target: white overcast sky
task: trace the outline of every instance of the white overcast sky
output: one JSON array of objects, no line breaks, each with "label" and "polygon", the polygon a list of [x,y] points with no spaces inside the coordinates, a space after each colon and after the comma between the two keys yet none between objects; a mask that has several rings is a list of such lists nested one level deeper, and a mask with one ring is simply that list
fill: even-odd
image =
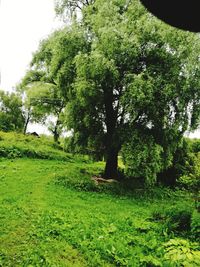
[{"label": "white overcast sky", "polygon": [[18,83],[25,73],[32,58],[32,54],[38,47],[40,40],[44,38],[56,28],[62,24],[55,18],[54,5],[54,0],[0,0],[0,59],[1,81],[0,88],[4,90],[11,90]]},{"label": "white overcast sky", "polygon": [[[32,53],[37,50],[40,40],[48,36],[55,29],[62,26],[62,23],[55,17],[54,6],[54,0],[0,0],[0,66],[1,78],[0,89],[11,91],[22,78],[27,70],[32,57]],[[37,131],[39,134],[44,133],[48,134],[47,128],[38,124],[30,124],[28,130],[29,131]]]}]

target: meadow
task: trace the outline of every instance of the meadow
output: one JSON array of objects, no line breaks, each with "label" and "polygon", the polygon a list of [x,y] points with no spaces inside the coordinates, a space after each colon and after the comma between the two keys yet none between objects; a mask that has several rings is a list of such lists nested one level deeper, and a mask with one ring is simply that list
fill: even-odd
[{"label": "meadow", "polygon": [[[186,266],[199,266],[200,259],[199,244],[199,211],[194,199],[194,194],[185,190],[162,188],[144,189],[133,185],[128,187],[124,182],[97,185],[90,179],[94,174],[98,175],[102,170],[104,166],[103,162],[94,163],[85,157],[69,155],[59,159],[44,159],[33,157],[11,155],[0,157],[0,266],[76,266]],[[5,151],[5,137],[3,141]],[[46,145],[46,150],[51,148]],[[38,140],[32,142],[43,142]]]}]

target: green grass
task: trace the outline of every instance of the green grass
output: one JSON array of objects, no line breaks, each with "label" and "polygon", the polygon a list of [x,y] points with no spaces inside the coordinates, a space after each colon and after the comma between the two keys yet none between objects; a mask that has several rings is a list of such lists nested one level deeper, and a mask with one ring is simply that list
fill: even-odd
[{"label": "green grass", "polygon": [[27,159],[1,159],[0,166],[0,266],[68,266],[150,266],[198,266],[199,255],[197,242],[190,234],[190,228],[183,232],[174,230],[169,227],[170,220],[165,222],[165,216],[169,216],[169,208],[177,206],[193,210],[194,208],[190,195],[185,192],[174,192],[162,189],[145,191],[139,190],[133,190],[126,194],[124,189],[120,191],[120,185],[96,186],[90,181],[91,174],[101,172],[104,163],[85,163],[80,160],[76,162],[63,162],[55,160]]}]

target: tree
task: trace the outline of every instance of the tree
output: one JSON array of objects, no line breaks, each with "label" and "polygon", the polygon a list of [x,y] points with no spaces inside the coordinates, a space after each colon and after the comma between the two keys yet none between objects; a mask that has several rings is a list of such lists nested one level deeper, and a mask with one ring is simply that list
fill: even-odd
[{"label": "tree", "polygon": [[[42,42],[32,61],[32,71],[37,71],[37,82],[54,85],[65,100],[66,106],[66,120],[68,128],[73,134],[71,141],[76,149],[88,149],[105,154],[106,164],[104,178],[118,178],[118,154],[122,147],[133,143],[131,138],[143,140],[146,146],[155,144],[156,149],[154,151],[157,158],[161,157],[161,166],[154,165],[155,172],[168,168],[172,164],[174,152],[185,131],[191,129],[195,129],[199,122],[200,106],[200,99],[199,80],[200,72],[199,55],[200,49],[199,36],[171,28],[150,15],[145,10],[138,0],[131,1],[121,0],[110,1],[106,0],[86,1],[58,1],[62,7],[62,13],[71,7],[77,8],[76,4],[80,3],[83,14],[81,22],[74,22],[64,30],[58,31]],[[151,172],[153,179],[156,173]]]},{"label": "tree", "polygon": [[95,0],[56,0],[55,3],[55,9],[57,14],[65,18],[68,17],[69,17],[72,19],[76,18],[79,11],[79,14],[81,14],[80,12],[86,7],[87,7],[95,2]]},{"label": "tree", "polygon": [[26,87],[26,95],[24,104],[28,113],[26,127],[29,121],[34,122],[43,123],[47,120],[48,116],[53,116],[55,123],[49,123],[50,130],[53,134],[55,143],[57,143],[60,135],[64,127],[64,123],[61,124],[63,111],[64,111],[65,103],[64,99],[60,96],[60,92],[58,90],[56,86],[50,83],[38,82],[33,82]]},{"label": "tree", "polygon": [[14,93],[5,92],[1,90],[0,93],[0,130],[7,132],[8,131],[14,131],[21,132],[23,129],[25,121],[22,109],[22,100],[19,94],[12,92]]},{"label": "tree", "polygon": [[41,42],[38,50],[34,55],[32,60],[30,69],[21,82],[20,88],[26,92],[26,106],[30,115],[26,118],[30,117],[32,121],[40,122],[44,122],[49,114],[56,118],[55,123],[51,122],[49,125],[49,130],[53,133],[55,142],[57,142],[64,125],[64,116],[63,114],[67,99],[70,94],[75,74],[75,65],[73,62],[75,56],[79,51],[87,48],[84,39],[84,34],[78,30],[74,30],[75,26],[74,28],[57,31]]},{"label": "tree", "polygon": [[29,122],[44,122],[46,117],[46,113],[43,112],[39,107],[35,105],[36,101],[34,101],[34,106],[32,99],[31,101],[32,89],[39,86],[35,86],[39,80],[43,78],[44,74],[44,72],[40,72],[33,70],[29,70],[25,75],[22,80],[17,86],[17,90],[23,97],[23,110],[25,119],[24,130],[23,129],[24,134],[26,134]]},{"label": "tree", "polygon": [[[26,133],[27,127],[29,122],[46,123],[48,117],[53,115],[53,120],[55,120],[55,123],[51,122],[49,124],[49,129],[53,134],[55,143],[57,143],[60,135],[64,126],[64,120],[62,120],[63,116],[62,115],[64,111],[65,103],[64,99],[60,95],[60,93],[55,85],[49,83],[38,82],[29,83],[24,89],[25,91],[25,96],[24,105],[26,116],[26,120],[24,129],[24,133]],[[26,74],[29,75],[29,73]]]},{"label": "tree", "polygon": [[150,136],[152,140],[162,148],[163,169],[169,167],[172,162],[173,153],[178,143],[186,130],[195,128],[199,121],[200,105],[199,74],[199,53],[200,47],[199,36],[171,28],[148,14],[138,1],[127,1],[123,0],[109,1],[97,0],[84,10],[84,32],[89,32],[87,41],[91,43],[91,49],[87,52],[82,51],[75,57],[76,71],[76,76],[68,106],[68,126],[73,129],[75,143],[84,147],[93,146],[103,149],[106,160],[106,164],[104,176],[109,179],[118,177],[117,166],[117,158],[122,145],[128,143],[135,131],[139,135]]}]

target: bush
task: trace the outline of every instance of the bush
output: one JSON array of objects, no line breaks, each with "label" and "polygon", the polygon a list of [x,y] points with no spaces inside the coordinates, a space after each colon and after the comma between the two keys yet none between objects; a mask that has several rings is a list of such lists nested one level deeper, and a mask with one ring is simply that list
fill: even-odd
[{"label": "bush", "polygon": [[197,153],[200,152],[200,140],[198,139],[190,139],[190,142],[189,140],[191,147],[193,153]]},{"label": "bush", "polygon": [[195,190],[197,187],[199,183],[199,177],[196,176],[192,174],[187,174],[189,175],[183,175],[179,177],[177,181],[177,185],[181,188],[183,188],[189,190]]},{"label": "bush", "polygon": [[195,210],[192,215],[191,222],[191,231],[193,236],[196,240],[200,241],[200,213],[196,210]]},{"label": "bush", "polygon": [[[161,172],[158,176],[158,180],[162,183],[166,185],[174,187],[174,186],[178,185],[183,188],[186,188],[188,184],[184,184],[184,179],[186,182],[186,176],[191,177],[194,175],[195,161],[195,156],[192,152],[190,142],[188,139],[184,138],[183,137],[182,142],[179,143],[177,148],[176,148],[172,154],[172,160],[169,166]],[[183,179],[179,178],[183,176]]]},{"label": "bush", "polygon": [[155,143],[153,139],[149,137],[141,136],[134,136],[130,141],[123,146],[122,151],[122,156],[125,166],[125,172],[127,176],[132,177],[143,177],[147,186],[152,185],[156,183],[157,174],[161,171],[163,167],[162,160],[162,154],[163,150],[162,147]]},{"label": "bush", "polygon": [[181,266],[185,267],[189,266],[193,267],[197,267],[199,266],[200,258],[200,252],[196,250],[199,248],[194,244],[193,244],[186,240],[178,238],[174,239],[171,239],[163,245],[165,253],[164,258],[167,264],[166,266]]},{"label": "bush", "polygon": [[189,232],[191,229],[191,221],[193,209],[189,206],[186,207],[185,205],[182,206],[174,207],[164,210],[157,210],[153,212],[153,219],[157,221],[159,220],[163,221],[163,226],[170,232],[176,232],[180,233]]},{"label": "bush", "polygon": [[[191,153],[191,145],[187,147],[190,147],[190,150],[185,151],[184,161],[183,158],[181,163],[179,159],[179,164],[176,164],[175,167],[177,168],[179,177],[177,180],[177,185],[182,188],[189,190],[195,190],[200,187],[200,153]],[[179,157],[180,159],[180,154]]]},{"label": "bush", "polygon": [[185,209],[185,207],[180,209],[173,208],[175,209],[170,209],[170,210],[166,212],[166,214],[168,218],[168,228],[173,231],[177,231],[180,232],[185,231],[189,231],[190,229],[192,212],[191,209]]}]

